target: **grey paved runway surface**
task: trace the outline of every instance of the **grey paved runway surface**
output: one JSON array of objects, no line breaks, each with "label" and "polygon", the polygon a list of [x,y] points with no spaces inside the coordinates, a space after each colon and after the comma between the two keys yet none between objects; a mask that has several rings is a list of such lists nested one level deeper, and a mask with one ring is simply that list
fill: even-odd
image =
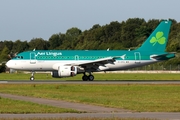
[{"label": "grey paved runway surface", "polygon": [[100,80],[90,81],[74,80],[70,81],[70,80],[65,81],[63,80],[37,80],[33,81],[25,80],[0,80],[0,83],[18,84],[180,84],[180,80]]},{"label": "grey paved runway surface", "polygon": [[80,118],[86,118],[84,117],[93,118],[116,118],[114,117],[123,118],[149,118],[153,119],[168,120],[180,120],[180,113],[170,113],[162,112],[164,113],[151,112],[135,113],[126,112],[123,112],[119,113],[80,113],[82,114],[74,113],[69,113],[53,114],[0,114],[0,118],[69,118],[67,117],[75,118],[73,117]]}]

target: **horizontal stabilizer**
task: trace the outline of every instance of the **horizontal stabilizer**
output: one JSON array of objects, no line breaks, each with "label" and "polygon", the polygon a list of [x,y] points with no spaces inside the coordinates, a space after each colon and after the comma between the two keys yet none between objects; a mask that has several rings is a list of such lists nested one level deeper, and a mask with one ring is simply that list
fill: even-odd
[{"label": "horizontal stabilizer", "polygon": [[155,55],[151,55],[150,58],[153,59],[159,60],[164,58],[168,58],[176,55],[174,54],[176,53],[165,53],[167,54]]}]

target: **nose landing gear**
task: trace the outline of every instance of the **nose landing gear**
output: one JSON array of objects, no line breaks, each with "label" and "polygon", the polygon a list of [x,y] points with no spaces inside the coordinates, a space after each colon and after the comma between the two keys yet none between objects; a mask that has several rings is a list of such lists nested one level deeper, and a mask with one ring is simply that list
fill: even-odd
[{"label": "nose landing gear", "polygon": [[32,71],[30,79],[30,81],[34,81],[35,80],[34,76],[35,72],[33,71]]}]

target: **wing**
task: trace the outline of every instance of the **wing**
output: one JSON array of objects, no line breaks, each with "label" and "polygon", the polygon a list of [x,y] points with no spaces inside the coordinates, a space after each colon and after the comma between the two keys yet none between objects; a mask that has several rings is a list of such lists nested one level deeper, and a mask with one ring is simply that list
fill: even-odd
[{"label": "wing", "polygon": [[[107,64],[114,64],[114,63],[118,58],[125,59],[126,54],[125,54],[121,56],[117,56],[102,58],[103,59],[90,60],[82,62],[78,61],[80,62],[76,62],[67,64],[62,64],[60,63],[54,64],[52,68],[55,70],[58,70],[58,66],[64,65],[67,66],[78,66],[83,68],[88,71],[88,70],[92,72],[104,70],[109,69],[109,68],[104,65]],[[100,68],[102,69],[99,69]]]},{"label": "wing", "polygon": [[113,63],[117,60],[114,60],[119,57],[107,57],[105,58],[99,59],[91,61],[84,62],[80,63],[76,63],[75,65],[76,67],[76,65],[81,67],[84,68],[85,71],[89,71],[93,72],[100,71],[104,71],[109,69],[110,68],[105,65],[106,64],[115,64]]},{"label": "wing", "polygon": [[76,66],[80,66],[92,64],[98,64],[96,63],[105,64],[112,62],[116,61],[115,60],[115,58],[113,57],[106,57],[108,58],[104,58],[90,61],[77,63],[70,64]]},{"label": "wing", "polygon": [[67,66],[79,66],[85,68],[91,68],[96,69],[97,67],[98,66],[103,65],[108,63],[112,63],[116,60],[114,59],[118,57],[107,57],[105,58],[94,60],[90,60],[82,62],[80,62],[65,64],[57,63],[53,65],[53,69],[56,70],[58,70],[58,66],[62,66],[60,65]]}]

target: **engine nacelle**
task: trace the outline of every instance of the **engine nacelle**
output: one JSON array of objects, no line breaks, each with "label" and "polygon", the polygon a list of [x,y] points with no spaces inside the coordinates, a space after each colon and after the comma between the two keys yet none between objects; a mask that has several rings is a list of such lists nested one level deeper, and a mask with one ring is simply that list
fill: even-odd
[{"label": "engine nacelle", "polygon": [[58,78],[65,77],[72,77],[76,75],[77,73],[77,67],[75,66],[59,66],[57,71],[54,71],[51,73],[52,77]]}]

